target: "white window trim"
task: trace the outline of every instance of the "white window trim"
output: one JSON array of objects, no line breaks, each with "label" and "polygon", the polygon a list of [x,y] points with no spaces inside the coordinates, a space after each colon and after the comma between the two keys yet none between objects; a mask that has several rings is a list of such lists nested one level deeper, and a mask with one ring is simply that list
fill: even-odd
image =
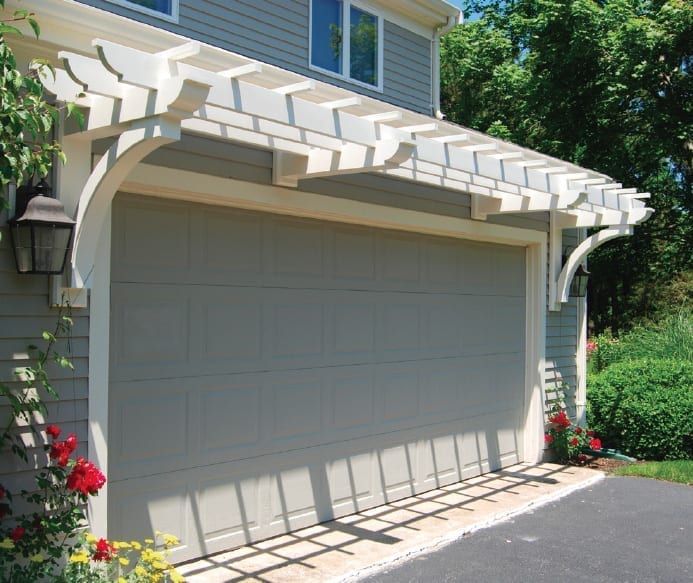
[{"label": "white window trim", "polygon": [[171,13],[169,14],[144,7],[130,0],[105,0],[109,3],[124,7],[143,14],[171,22],[178,23],[179,21],[179,0],[171,0]]},{"label": "white window trim", "polygon": [[[376,7],[362,0],[342,0],[342,21],[343,25],[342,44],[342,73],[337,73],[312,64],[312,44],[313,0],[309,1],[309,40],[308,61],[309,69],[334,78],[346,81],[350,83],[376,92],[383,93],[384,55],[384,16]],[[350,33],[350,9],[352,5],[357,8],[377,17],[378,52],[377,57],[377,65],[378,85],[372,85],[350,77]]]}]

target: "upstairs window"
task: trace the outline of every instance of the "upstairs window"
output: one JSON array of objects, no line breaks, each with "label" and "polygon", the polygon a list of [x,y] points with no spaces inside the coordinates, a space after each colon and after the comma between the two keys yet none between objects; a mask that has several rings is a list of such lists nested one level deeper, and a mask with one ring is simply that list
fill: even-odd
[{"label": "upstairs window", "polygon": [[136,10],[136,11],[155,16],[169,20],[177,21],[178,17],[178,0],[108,0],[109,2]]},{"label": "upstairs window", "polygon": [[382,90],[382,17],[355,0],[311,0],[311,67],[329,74],[347,79],[370,88]]}]

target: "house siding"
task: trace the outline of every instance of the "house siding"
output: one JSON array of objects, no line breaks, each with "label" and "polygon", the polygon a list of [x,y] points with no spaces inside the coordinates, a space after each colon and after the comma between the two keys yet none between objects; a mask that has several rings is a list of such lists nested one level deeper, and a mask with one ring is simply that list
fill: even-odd
[{"label": "house siding", "polygon": [[[560,388],[563,395],[568,413],[572,418],[576,418],[576,395],[578,376],[577,356],[578,314],[578,298],[570,297],[568,302],[561,305],[560,311],[547,311],[546,359],[545,376],[547,401],[557,397],[556,389]],[[576,247],[578,243],[577,230],[565,230],[563,234],[563,248]]]},{"label": "house siding", "polygon": [[256,2],[249,0],[180,0],[179,23],[157,18],[105,0],[79,0],[84,4],[92,6],[261,61],[418,112],[432,113],[431,78],[431,40],[386,20],[384,24],[383,87],[382,93],[309,69],[309,0],[289,0]]},{"label": "house siding", "polygon": [[[54,331],[59,310],[49,307],[48,276],[36,275],[17,275],[7,227],[0,228],[0,382],[19,389],[23,385],[16,380],[14,370],[30,365],[26,348],[29,344],[42,345],[41,335],[44,330]],[[56,401],[44,396],[48,411],[47,417],[35,416],[37,430],[44,430],[44,423],[55,423],[61,427],[64,435],[75,432],[79,440],[78,455],[87,455],[88,383],[88,333],[89,323],[88,310],[75,308],[72,313],[74,324],[68,341],[62,340],[56,348],[60,354],[70,357],[75,367],[74,371],[49,365],[48,370],[53,386],[60,396],[60,400]],[[12,455],[0,456],[0,484],[15,494],[21,489],[34,490],[34,469],[43,466],[47,460],[41,436],[34,435],[26,425],[18,429],[28,447],[29,461],[28,465]],[[0,412],[4,424],[11,412],[7,406],[2,406]]]}]

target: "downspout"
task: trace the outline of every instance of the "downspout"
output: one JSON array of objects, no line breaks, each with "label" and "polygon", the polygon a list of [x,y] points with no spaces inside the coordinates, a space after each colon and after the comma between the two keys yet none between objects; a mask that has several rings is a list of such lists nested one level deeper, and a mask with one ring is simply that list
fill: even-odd
[{"label": "downspout", "polygon": [[445,115],[440,111],[440,38],[451,30],[457,25],[463,23],[463,15],[461,11],[455,15],[448,17],[447,23],[436,28],[434,31],[431,42],[431,74],[432,104],[431,103],[432,114],[439,120],[445,119]]}]

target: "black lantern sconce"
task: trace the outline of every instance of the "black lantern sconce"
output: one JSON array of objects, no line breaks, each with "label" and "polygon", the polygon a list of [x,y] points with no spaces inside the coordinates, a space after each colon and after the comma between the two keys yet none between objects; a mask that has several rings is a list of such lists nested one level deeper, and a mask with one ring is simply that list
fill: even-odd
[{"label": "black lantern sconce", "polygon": [[50,196],[51,192],[50,187],[43,178],[37,185],[30,184],[17,190],[17,211],[14,218],[8,222],[17,270],[21,274],[61,274],[64,270],[76,222],[65,214],[63,204]]},{"label": "black lantern sconce", "polygon": [[[590,273],[584,267],[582,263],[580,263],[577,268],[572,279],[569,292],[569,297],[577,297],[581,298],[586,296]],[[563,257],[563,264],[565,265],[568,255],[571,250],[566,251]]]}]

